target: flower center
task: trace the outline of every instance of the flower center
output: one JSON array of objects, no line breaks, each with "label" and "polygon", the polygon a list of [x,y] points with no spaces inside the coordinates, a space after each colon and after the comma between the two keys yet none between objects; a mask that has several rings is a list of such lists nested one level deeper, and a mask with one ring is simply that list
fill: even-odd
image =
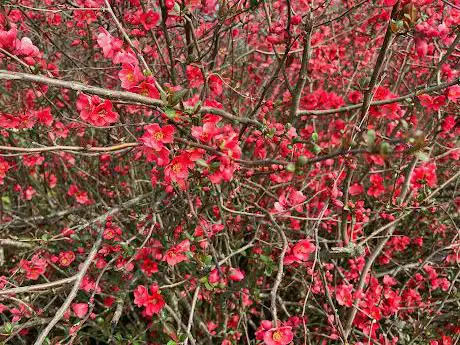
[{"label": "flower center", "polygon": [[162,139],[163,139],[164,136],[162,132],[161,131],[157,131],[154,135],[154,138],[158,141]]},{"label": "flower center", "polygon": [[133,82],[135,80],[134,77],[133,73],[131,72],[130,72],[126,75],[126,79],[131,82]]},{"label": "flower center", "polygon": [[279,341],[282,339],[282,333],[279,331],[275,331],[277,332],[274,332],[272,338],[274,339],[272,340]]},{"label": "flower center", "polygon": [[173,172],[176,173],[180,172],[181,170],[181,164],[179,163],[177,163],[173,165],[172,168]]}]

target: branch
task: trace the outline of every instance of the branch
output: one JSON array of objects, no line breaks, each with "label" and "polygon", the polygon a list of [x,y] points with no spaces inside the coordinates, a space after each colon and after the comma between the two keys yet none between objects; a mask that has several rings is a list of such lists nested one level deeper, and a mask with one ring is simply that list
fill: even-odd
[{"label": "branch", "polygon": [[313,28],[313,24],[311,20],[307,19],[304,36],[303,42],[304,46],[302,55],[301,66],[298,79],[293,93],[291,109],[290,110],[290,123],[294,120],[297,114],[300,103],[300,99],[305,85],[307,80],[309,61],[311,57],[311,40]]},{"label": "branch", "polygon": [[[445,82],[441,84],[428,87],[423,89],[417,88],[418,90],[399,97],[390,99],[375,101],[370,103],[370,106],[376,106],[390,104],[400,102],[410,98],[413,98],[419,95],[427,93],[435,92],[460,83],[460,78],[457,78],[449,82]],[[346,112],[357,109],[361,108],[363,105],[363,103],[358,103],[356,104],[334,109],[316,110],[299,110],[297,115],[328,115],[338,113]]]},{"label": "branch", "polygon": [[[0,247],[6,246],[18,248],[33,248],[33,245],[29,243],[15,240],[7,239],[0,239]],[[1,295],[1,291],[0,293]]]},{"label": "branch", "polygon": [[51,289],[59,286],[68,284],[76,280],[77,279],[77,275],[75,275],[68,278],[63,279],[52,282],[41,284],[32,285],[20,287],[13,288],[4,290],[0,290],[0,296],[5,295],[13,294],[26,293]]},{"label": "branch", "polygon": [[40,153],[44,152],[65,151],[88,152],[113,152],[122,150],[128,148],[133,148],[142,144],[138,143],[125,143],[112,146],[105,147],[77,146],[65,146],[59,145],[55,146],[39,147],[28,148],[22,147],[0,146],[0,152],[3,151],[23,153]]},{"label": "branch", "polygon": [[[0,80],[23,81],[33,82],[45,84],[51,86],[69,89],[95,95],[101,96],[108,99],[121,100],[140,104],[142,105],[160,107],[166,107],[169,105],[160,100],[151,98],[130,92],[113,90],[87,85],[73,81],[66,81],[33,74],[0,70]],[[245,118],[234,115],[222,109],[210,107],[202,107],[197,111],[202,114],[211,113],[220,116],[225,119],[239,123],[250,124],[260,128],[264,126],[259,122],[250,118]],[[186,108],[186,111],[193,111],[193,108]],[[176,110],[181,111],[177,107]]]},{"label": "branch", "polygon": [[[37,338],[34,345],[42,345],[50,332],[63,316],[77,295],[82,281],[94,258],[95,257],[102,242],[102,238],[104,230],[102,226],[98,233],[97,238],[92,248],[85,261],[81,267],[79,272],[76,276],[75,282],[70,293],[53,318]],[[152,193],[148,193],[128,201],[117,207],[113,208],[109,211],[93,220],[88,224],[82,225],[85,226],[103,221],[109,216],[111,216],[119,212],[123,209],[139,203],[143,199]]]}]

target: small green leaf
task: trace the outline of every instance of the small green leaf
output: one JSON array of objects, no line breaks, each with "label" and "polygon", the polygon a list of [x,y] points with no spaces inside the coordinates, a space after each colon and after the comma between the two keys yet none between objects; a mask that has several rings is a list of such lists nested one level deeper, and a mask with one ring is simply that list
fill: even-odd
[{"label": "small green leaf", "polygon": [[289,163],[286,168],[287,171],[291,172],[295,172],[296,168],[294,163]]},{"label": "small green leaf", "polygon": [[14,329],[13,324],[8,322],[9,323],[6,323],[3,327],[3,329],[6,334],[10,334]]},{"label": "small green leaf", "polygon": [[319,138],[318,133],[314,132],[311,137],[313,141],[313,142],[317,142]]},{"label": "small green leaf", "polygon": [[167,116],[170,119],[174,119],[176,118],[176,114],[177,114],[175,110],[171,108],[166,108],[164,111],[164,112]]},{"label": "small green leaf", "polygon": [[321,151],[321,147],[315,144],[313,148],[313,152],[316,154],[320,153]]},{"label": "small green leaf", "polygon": [[202,167],[208,168],[209,166],[206,161],[202,159],[197,159],[199,160],[196,160],[197,165],[198,165]]},{"label": "small green leaf", "polygon": [[420,160],[424,162],[429,161],[429,156],[423,152],[419,151],[416,151],[414,155]]},{"label": "small green leaf", "polygon": [[171,105],[174,106],[178,104],[184,97],[187,93],[188,91],[187,89],[183,89],[175,92],[174,93],[171,100]]}]

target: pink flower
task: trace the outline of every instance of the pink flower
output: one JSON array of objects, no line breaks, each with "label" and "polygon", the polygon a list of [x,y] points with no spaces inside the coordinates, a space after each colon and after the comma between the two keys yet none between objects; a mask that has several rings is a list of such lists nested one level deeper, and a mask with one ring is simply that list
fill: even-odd
[{"label": "pink flower", "polygon": [[223,90],[222,85],[222,79],[218,76],[214,74],[212,74],[211,76],[210,74],[208,81],[209,87],[212,92],[213,93],[218,96],[222,94]]},{"label": "pink flower", "polygon": [[59,264],[63,267],[68,267],[74,261],[76,257],[74,252],[72,251],[68,251],[64,252],[61,252],[59,255]]},{"label": "pink flower", "polygon": [[287,326],[283,326],[285,327],[272,328],[266,331],[263,339],[265,344],[268,345],[288,345],[293,339],[292,327]]},{"label": "pink flower", "polygon": [[283,213],[288,211],[292,208],[299,212],[302,212],[303,208],[301,204],[306,200],[306,198],[301,191],[297,191],[291,188],[287,193],[283,192],[280,196],[277,202],[274,203],[274,209],[280,213]]},{"label": "pink flower", "polygon": [[104,100],[96,96],[88,96],[82,93],[79,96],[76,103],[77,108],[80,112],[80,116],[83,120],[88,122],[95,126],[104,126],[112,124],[118,120],[118,114],[112,110],[112,104],[110,100]]},{"label": "pink flower", "polygon": [[449,88],[448,89],[447,93],[447,97],[450,101],[455,102],[460,98],[460,85],[454,85]]},{"label": "pink flower", "polygon": [[312,253],[314,253],[316,248],[315,247],[309,240],[302,240],[298,242],[297,242],[292,249],[292,253],[298,260],[303,261],[307,261]]},{"label": "pink flower", "polygon": [[130,89],[138,85],[144,78],[144,76],[137,64],[124,64],[123,63],[122,68],[118,74],[119,77],[122,83],[121,82],[121,87],[125,89]]},{"label": "pink flower", "polygon": [[155,85],[155,81],[153,77],[149,76],[142,81],[137,85],[133,87],[133,88],[129,91],[137,93],[144,96],[153,98],[158,99],[160,98],[160,95]]},{"label": "pink flower", "polygon": [[183,189],[185,188],[185,182],[187,179],[189,174],[189,170],[194,166],[194,164],[187,153],[183,153],[173,159],[170,164],[166,167],[164,172],[166,181],[170,181],[175,182]]},{"label": "pink flower", "polygon": [[72,184],[69,188],[68,192],[66,193],[70,196],[74,196],[77,202],[84,205],[88,204],[92,203],[91,202],[88,197],[87,192],[79,190],[79,189],[76,185]]},{"label": "pink flower", "polygon": [[138,307],[146,307],[144,311],[146,316],[151,316],[157,314],[161,311],[165,304],[164,300],[162,296],[159,292],[159,288],[157,284],[150,285],[150,294],[146,287],[142,285],[140,285],[135,289],[134,294],[135,297],[134,302]]},{"label": "pink flower", "polygon": [[188,258],[185,253],[190,251],[190,242],[188,239],[181,242],[175,246],[170,248],[166,253],[162,261],[166,261],[169,265],[173,266],[181,262],[188,260]]},{"label": "pink flower", "polygon": [[160,14],[151,10],[148,10],[148,11],[141,14],[140,19],[141,22],[145,30],[150,30],[156,26],[160,18]]},{"label": "pink flower", "polygon": [[83,319],[87,313],[88,311],[88,304],[86,303],[73,303],[72,305],[72,309],[74,313],[78,318]]},{"label": "pink flower", "polygon": [[122,63],[123,64],[138,64],[138,60],[136,56],[133,52],[129,51],[122,50],[118,52],[117,52],[113,58],[113,63],[116,64]]},{"label": "pink flower", "polygon": [[354,286],[350,285],[343,284],[336,287],[336,299],[339,305],[350,307],[353,305],[353,297],[352,293],[353,287]]},{"label": "pink flower", "polygon": [[420,38],[416,38],[415,41],[415,47],[417,54],[419,57],[423,57],[427,55],[428,51],[428,45],[426,41]]},{"label": "pink flower", "polygon": [[54,120],[54,119],[51,113],[51,109],[48,107],[37,111],[35,114],[38,121],[39,122],[44,125],[47,126],[51,126]]},{"label": "pink flower", "polygon": [[152,148],[157,151],[161,151],[166,143],[173,143],[175,130],[172,125],[168,125],[161,127],[156,123],[152,124],[144,127],[145,131],[146,131],[140,140],[143,142],[145,146]]},{"label": "pink flower", "polygon": [[0,30],[0,48],[6,49],[7,50],[11,50],[15,48],[15,44],[17,39],[17,30],[14,26],[10,30],[6,31]]},{"label": "pink flower", "polygon": [[39,54],[39,50],[32,42],[29,37],[24,37],[19,41],[17,41],[16,46],[16,54],[19,55],[23,55],[31,57],[35,57]]},{"label": "pink flower", "polygon": [[423,94],[418,96],[418,100],[419,99],[422,106],[435,111],[439,110],[445,103],[446,99],[446,97],[442,95],[441,96],[433,97],[429,95],[425,94]]},{"label": "pink flower", "polygon": [[197,66],[188,65],[186,68],[186,73],[189,84],[191,88],[195,88],[199,87],[204,84],[204,80],[203,75],[200,69],[201,68],[195,67]]},{"label": "pink flower", "polygon": [[114,57],[116,53],[118,53],[123,45],[123,41],[119,39],[114,37],[105,29],[101,27],[102,28],[99,28],[100,33],[97,37],[97,41],[98,45],[102,48],[104,57],[108,58],[112,58]]},{"label": "pink flower", "polygon": [[241,270],[233,268],[230,268],[229,273],[229,279],[233,281],[240,281],[244,279],[244,274]]},{"label": "pink flower", "polygon": [[19,265],[26,273],[26,278],[33,280],[37,280],[41,274],[45,272],[48,265],[47,261],[45,259],[41,259],[38,254],[34,255],[30,261],[22,260],[20,261]]},{"label": "pink flower", "polygon": [[6,174],[10,168],[10,166],[8,162],[1,157],[0,158],[0,184],[1,186],[4,182],[4,180],[3,180],[6,176]]}]

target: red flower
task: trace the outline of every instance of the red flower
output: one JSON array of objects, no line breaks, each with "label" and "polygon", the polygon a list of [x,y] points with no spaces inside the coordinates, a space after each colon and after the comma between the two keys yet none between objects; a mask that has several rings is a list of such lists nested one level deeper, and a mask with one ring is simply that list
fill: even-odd
[{"label": "red flower", "polygon": [[263,339],[265,344],[268,345],[286,345],[290,343],[293,339],[292,327],[287,326],[283,326],[285,327],[272,328],[266,331]]},{"label": "red flower", "polygon": [[37,280],[38,279],[40,275],[44,273],[48,265],[47,261],[45,259],[41,259],[38,255],[34,255],[30,261],[22,260],[21,260],[19,265],[26,273],[26,278],[33,280]]},{"label": "red flower", "polygon": [[68,193],[66,193],[70,196],[74,196],[75,197],[77,202],[84,205],[89,204],[91,204],[91,202],[88,197],[87,192],[79,190],[79,189],[76,185],[72,184],[69,188]]},{"label": "red flower", "polygon": [[433,97],[429,95],[425,94],[424,94],[417,96],[420,101],[421,105],[429,109],[431,109],[435,111],[439,110],[445,103],[446,99],[446,97],[442,95],[441,96]]},{"label": "red flower", "polygon": [[188,240],[184,240],[175,246],[170,248],[166,253],[163,259],[164,262],[165,260],[168,264],[173,266],[181,262],[188,260],[188,259],[185,253],[190,251],[190,241]]},{"label": "red flower", "polygon": [[214,74],[212,74],[211,76],[210,74],[208,81],[209,87],[212,92],[213,93],[218,96],[222,94],[223,90],[222,85],[222,79],[218,76]]},{"label": "red flower", "polygon": [[202,142],[208,143],[216,136],[221,133],[221,127],[218,127],[217,124],[221,119],[218,115],[208,114],[203,117],[203,126],[193,126],[191,131],[191,135]]},{"label": "red flower", "polygon": [[353,301],[354,299],[352,294],[353,286],[351,285],[347,285],[343,284],[336,287],[336,299],[339,305],[350,307],[353,305]]},{"label": "red flower", "polygon": [[121,87],[125,89],[130,89],[138,85],[144,78],[144,76],[137,64],[124,64],[123,63],[122,68],[118,74],[119,77],[122,83],[121,82]]},{"label": "red flower", "polygon": [[72,305],[72,309],[75,314],[78,318],[83,319],[87,313],[88,311],[88,304],[86,303],[73,303]]},{"label": "red flower", "polygon": [[141,14],[140,19],[141,22],[145,30],[149,30],[155,27],[160,19],[160,15],[158,13],[151,10],[148,10],[148,11]]},{"label": "red flower", "polygon": [[59,264],[64,267],[68,267],[74,261],[76,257],[74,252],[72,251],[68,251],[64,252],[61,252],[59,255]]},{"label": "red flower", "polygon": [[4,179],[6,175],[6,174],[10,168],[10,166],[8,162],[1,157],[0,158],[0,184],[1,186],[4,182]]},{"label": "red flower", "polygon": [[186,68],[186,73],[189,84],[191,88],[195,88],[199,87],[204,84],[204,80],[203,75],[200,69],[201,68],[195,67],[197,66],[188,65]]},{"label": "red flower", "polygon": [[51,126],[54,120],[54,119],[51,113],[51,109],[48,107],[35,112],[37,113],[35,114],[38,121],[42,124],[46,126]]},{"label": "red flower", "polygon": [[450,101],[455,102],[460,98],[460,85],[454,85],[450,87],[447,92],[447,97]]},{"label": "red flower", "polygon": [[185,188],[185,182],[188,177],[189,171],[194,165],[187,153],[183,153],[173,159],[170,164],[166,167],[164,172],[166,181],[170,181],[175,182],[183,189]]},{"label": "red flower", "polygon": [[153,98],[158,99],[160,98],[160,95],[155,85],[155,81],[153,77],[149,76],[142,81],[136,86],[129,91],[137,93],[144,96]]},{"label": "red flower", "polygon": [[158,267],[157,263],[149,259],[145,259],[142,264],[141,269],[145,275],[149,277],[154,273],[158,272]]},{"label": "red flower", "polygon": [[297,242],[292,249],[292,253],[298,260],[303,261],[307,261],[312,253],[314,253],[316,248],[315,247],[309,240],[302,240],[298,242]]},{"label": "red flower", "polygon": [[150,294],[146,287],[142,285],[139,285],[134,292],[134,298],[135,296],[134,302],[138,307],[145,306],[145,312],[144,310],[146,316],[151,316],[157,314],[161,311],[165,304],[164,300],[162,296],[159,292],[159,288],[157,284],[150,285]]},{"label": "red flower", "polygon": [[78,99],[76,103],[77,108],[80,112],[80,116],[83,120],[88,122],[95,126],[105,126],[115,122],[118,120],[118,114],[112,110],[112,104],[110,100],[103,100],[97,96],[88,96],[84,94],[80,94]]},{"label": "red flower", "polygon": [[411,178],[411,183],[413,187],[417,188],[421,188],[425,183],[430,187],[435,187],[437,184],[436,167],[436,163],[426,163],[416,168],[415,167],[413,174]]},{"label": "red flower", "polygon": [[152,124],[144,127],[145,131],[146,131],[140,140],[144,143],[145,146],[152,148],[157,151],[161,151],[166,143],[173,143],[175,128],[171,125],[167,125],[162,128],[156,123]]},{"label": "red flower", "polygon": [[99,27],[100,32],[98,36],[97,37],[97,41],[98,45],[102,48],[104,57],[109,58],[111,58],[110,59],[114,57],[116,53],[118,53],[123,45],[123,41],[110,35],[107,30],[101,27],[100,29]]},{"label": "red flower", "polygon": [[233,281],[240,281],[244,279],[244,274],[241,270],[233,268],[230,268],[229,273],[229,279]]},{"label": "red flower", "polygon": [[370,179],[371,185],[367,192],[368,195],[372,196],[377,197],[384,193],[385,189],[383,183],[383,178],[381,175],[377,174],[371,174]]}]

